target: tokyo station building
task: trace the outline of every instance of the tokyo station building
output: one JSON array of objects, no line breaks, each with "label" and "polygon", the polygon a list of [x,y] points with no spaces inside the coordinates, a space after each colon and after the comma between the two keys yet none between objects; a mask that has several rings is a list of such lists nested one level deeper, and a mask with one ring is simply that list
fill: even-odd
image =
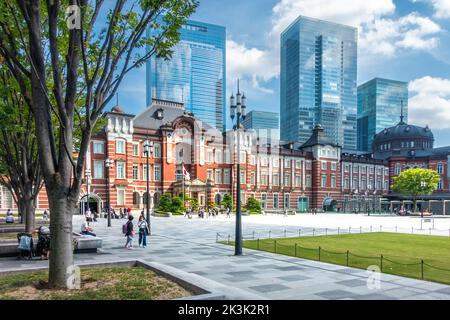
[{"label": "tokyo station building", "polygon": [[[436,170],[441,176],[438,190],[427,199],[434,200],[433,209],[439,213],[450,211],[445,206],[445,200],[450,198],[448,179],[448,164],[450,157],[450,148],[433,148],[434,139],[430,129],[406,124],[401,120],[398,125],[384,130],[374,137],[373,152],[369,154],[347,151],[327,139],[323,127],[317,125],[313,130],[310,138],[302,144],[257,137],[254,131],[241,128],[241,146],[236,146],[236,130],[224,133],[196,119],[192,113],[186,112],[182,103],[154,99],[152,105],[137,116],[125,113],[119,105],[103,115],[108,122],[103,130],[92,138],[85,167],[86,176],[80,197],[80,213],[86,209],[88,196],[90,209],[100,212],[107,206],[107,191],[111,207],[118,211],[120,207],[139,211],[146,207],[146,166],[147,160],[143,143],[148,140],[153,142],[153,152],[149,157],[149,177],[150,207],[155,208],[164,192],[178,197],[185,190],[187,197],[197,198],[201,207],[213,202],[219,205],[226,194],[231,194],[236,201],[236,162],[238,149],[241,157],[241,200],[244,205],[251,196],[260,201],[264,210],[270,212],[289,210],[303,212],[311,210],[358,212],[370,210],[377,211],[390,211],[396,205],[408,205],[409,198],[389,192],[394,176],[409,168],[422,167]],[[2,211],[15,207],[7,190],[3,187],[0,191],[0,205]],[[45,210],[48,206],[45,189],[39,193],[37,213]],[[183,181],[183,164],[191,178]],[[107,158],[112,165],[106,169]]]}]

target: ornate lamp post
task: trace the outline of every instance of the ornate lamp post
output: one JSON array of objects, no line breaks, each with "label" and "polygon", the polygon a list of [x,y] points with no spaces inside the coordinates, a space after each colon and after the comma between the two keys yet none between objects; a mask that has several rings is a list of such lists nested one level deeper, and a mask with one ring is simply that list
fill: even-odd
[{"label": "ornate lamp post", "polygon": [[242,255],[242,236],[241,213],[241,194],[240,171],[240,122],[244,120],[246,116],[246,99],[245,94],[241,95],[239,88],[239,80],[238,82],[238,89],[236,99],[233,94],[230,98],[230,115],[232,122],[236,117],[236,126],[235,128],[237,136],[237,149],[236,147],[237,155],[237,186],[236,190],[237,194],[236,199],[236,220],[235,243],[235,256]]},{"label": "ornate lamp post", "polygon": [[113,165],[114,161],[113,160],[108,158],[108,159],[105,160],[106,174],[106,188],[107,208],[107,226],[110,227],[111,227],[111,214],[110,201],[109,176],[109,170]]},{"label": "ornate lamp post", "polygon": [[144,143],[144,152],[146,156],[146,219],[148,223],[149,227],[149,235],[151,235],[150,212],[150,206],[149,185],[149,157],[153,152],[153,141],[146,140]]}]

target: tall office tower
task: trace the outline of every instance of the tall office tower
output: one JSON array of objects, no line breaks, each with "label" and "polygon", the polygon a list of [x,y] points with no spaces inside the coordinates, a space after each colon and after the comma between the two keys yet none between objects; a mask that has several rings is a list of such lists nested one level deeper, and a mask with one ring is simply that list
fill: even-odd
[{"label": "tall office tower", "polygon": [[274,112],[258,111],[252,109],[247,115],[243,123],[244,128],[249,129],[254,129],[259,137],[266,137],[266,138],[279,140],[279,114]]},{"label": "tall office tower", "polygon": [[386,128],[394,126],[399,122],[399,117],[403,111],[404,120],[407,123],[408,115],[408,83],[387,79],[375,78],[359,86],[357,91],[358,111],[357,130],[358,150],[372,152],[372,144],[374,135]]},{"label": "tall office tower", "polygon": [[317,124],[321,124],[325,131],[325,135],[333,142],[340,145],[345,149],[355,150],[357,145],[356,136],[357,94],[357,28],[300,16],[281,34],[281,96],[280,107],[281,139],[287,141],[294,141],[305,142],[311,136],[312,130]]},{"label": "tall office tower", "polygon": [[146,85],[147,97],[147,105],[150,106],[152,98],[177,102],[184,102],[186,111],[191,112],[202,121],[221,130],[225,130],[226,108],[226,32],[225,27],[194,21],[188,21],[180,30],[181,34],[180,41],[174,48],[174,52],[170,61],[154,57],[147,62],[147,81]]}]

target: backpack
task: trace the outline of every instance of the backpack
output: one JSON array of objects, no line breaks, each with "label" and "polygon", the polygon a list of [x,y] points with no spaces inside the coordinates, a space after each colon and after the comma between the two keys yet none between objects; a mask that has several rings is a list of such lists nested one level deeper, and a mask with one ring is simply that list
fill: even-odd
[{"label": "backpack", "polygon": [[128,228],[127,223],[128,225],[128,222],[122,225],[122,232],[123,234],[127,234]]}]

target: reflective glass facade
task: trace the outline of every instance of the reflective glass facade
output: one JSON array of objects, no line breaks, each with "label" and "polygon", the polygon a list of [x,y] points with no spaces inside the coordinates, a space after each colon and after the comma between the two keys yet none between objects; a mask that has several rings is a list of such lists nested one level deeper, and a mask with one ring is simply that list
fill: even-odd
[{"label": "reflective glass facade", "polygon": [[386,128],[394,126],[399,123],[400,119],[402,101],[403,103],[403,109],[404,121],[407,122],[408,116],[408,84],[404,82],[379,78],[375,78],[363,84],[358,87],[358,126],[357,130],[358,142],[358,150],[371,152],[374,135]]},{"label": "reflective glass facade", "polygon": [[225,100],[226,96],[226,32],[225,27],[194,21],[190,21],[180,29],[181,40],[174,48],[174,53],[170,60],[159,59],[155,57],[151,58],[147,64],[147,106],[151,105],[151,98],[180,102],[184,102],[186,110],[193,113],[199,119],[219,129],[224,130],[226,110]]},{"label": "reflective glass facade", "polygon": [[351,27],[301,16],[281,34],[281,94],[280,109],[281,139],[287,141],[294,141],[305,142],[310,136],[315,125],[320,124],[324,127],[325,133],[331,140],[349,150],[355,150],[357,145],[356,136],[357,90],[356,80],[357,76],[357,29]]},{"label": "reflective glass facade", "polygon": [[279,139],[279,114],[273,112],[257,111],[253,110],[248,113],[243,123],[244,128],[248,129],[252,129],[257,130],[258,136],[276,139]]}]

